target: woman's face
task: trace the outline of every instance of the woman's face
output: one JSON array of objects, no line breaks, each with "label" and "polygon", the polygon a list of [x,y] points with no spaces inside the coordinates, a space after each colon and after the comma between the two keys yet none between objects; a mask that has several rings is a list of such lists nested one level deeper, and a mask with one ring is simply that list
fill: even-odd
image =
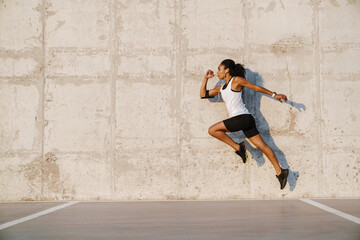
[{"label": "woman's face", "polygon": [[225,70],[225,66],[221,64],[218,66],[218,68],[217,75],[219,79],[224,79],[226,74],[228,71],[228,69]]}]

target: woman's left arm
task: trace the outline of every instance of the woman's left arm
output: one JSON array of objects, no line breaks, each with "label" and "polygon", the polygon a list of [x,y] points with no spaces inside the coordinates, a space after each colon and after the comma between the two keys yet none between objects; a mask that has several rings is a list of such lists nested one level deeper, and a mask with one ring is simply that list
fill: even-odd
[{"label": "woman's left arm", "polygon": [[286,95],[282,94],[278,94],[274,92],[272,92],[265,88],[258,86],[254,84],[253,84],[245,79],[241,77],[235,77],[233,81],[241,86],[249,88],[257,92],[259,92],[267,94],[274,97],[275,98],[282,103],[281,99],[283,99],[286,103],[287,99]]}]

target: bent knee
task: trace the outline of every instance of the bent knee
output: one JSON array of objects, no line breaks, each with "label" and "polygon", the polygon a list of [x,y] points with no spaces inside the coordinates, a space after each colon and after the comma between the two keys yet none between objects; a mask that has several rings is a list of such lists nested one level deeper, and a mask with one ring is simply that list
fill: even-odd
[{"label": "bent knee", "polygon": [[215,129],[213,127],[209,127],[208,132],[212,137],[215,133]]}]

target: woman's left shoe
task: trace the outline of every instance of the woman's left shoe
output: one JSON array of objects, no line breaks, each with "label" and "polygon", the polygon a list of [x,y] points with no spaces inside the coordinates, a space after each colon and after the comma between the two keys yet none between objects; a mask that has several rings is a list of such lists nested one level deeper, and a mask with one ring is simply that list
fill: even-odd
[{"label": "woman's left shoe", "polygon": [[246,152],[246,145],[244,141],[240,143],[239,142],[240,147],[239,151],[235,151],[235,153],[239,155],[242,159],[244,164],[245,162],[246,164],[248,156]]}]

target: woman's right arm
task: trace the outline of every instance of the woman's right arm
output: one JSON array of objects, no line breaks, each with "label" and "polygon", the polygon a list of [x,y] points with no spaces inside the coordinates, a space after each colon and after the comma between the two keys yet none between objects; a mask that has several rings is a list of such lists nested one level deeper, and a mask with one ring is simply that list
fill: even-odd
[{"label": "woman's right arm", "polygon": [[209,90],[206,89],[208,79],[213,77],[214,75],[212,71],[211,70],[207,70],[204,77],[200,91],[200,96],[202,99],[205,98],[211,98],[219,94],[221,86],[219,86],[213,89]]}]

